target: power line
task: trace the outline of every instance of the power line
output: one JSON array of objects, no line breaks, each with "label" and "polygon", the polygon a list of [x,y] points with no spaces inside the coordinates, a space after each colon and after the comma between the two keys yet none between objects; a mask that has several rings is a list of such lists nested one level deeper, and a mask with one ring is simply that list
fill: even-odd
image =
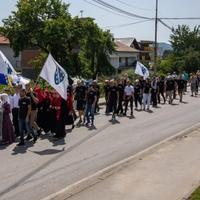
[{"label": "power line", "polygon": [[103,7],[90,2],[91,1],[86,0],[82,0],[89,4],[99,8],[109,13],[110,13],[126,18],[133,19],[133,17],[126,16],[118,13],[110,10],[111,9],[107,9]]},{"label": "power line", "polygon": [[130,7],[141,10],[148,11],[154,11],[154,9],[150,9],[138,7],[133,5],[120,0],[114,0],[120,3],[129,7]]},{"label": "power line", "polygon": [[200,18],[200,17],[186,17],[180,18],[182,17],[179,18],[175,17],[177,18],[169,17],[162,17],[158,19],[165,20],[199,20]]},{"label": "power line", "polygon": [[154,19],[152,18],[151,18],[143,16],[128,12],[119,8],[115,6],[112,6],[112,5],[105,2],[106,1],[98,0],[92,0],[92,1],[97,3],[105,7],[118,12],[126,15],[131,17],[143,19]]},{"label": "power line", "polygon": [[149,21],[153,21],[151,20],[141,20],[139,21],[125,24],[115,25],[103,27],[104,28],[118,28],[119,26],[119,28],[132,25],[142,23]]},{"label": "power line", "polygon": [[171,27],[160,19],[158,19],[159,22],[170,30],[173,31],[173,27]]}]

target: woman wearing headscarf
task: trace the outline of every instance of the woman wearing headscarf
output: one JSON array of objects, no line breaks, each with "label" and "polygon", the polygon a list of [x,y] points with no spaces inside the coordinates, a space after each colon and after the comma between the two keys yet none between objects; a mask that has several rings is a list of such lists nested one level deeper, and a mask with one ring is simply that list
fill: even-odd
[{"label": "woman wearing headscarf", "polygon": [[10,144],[14,142],[15,141],[15,137],[13,128],[12,123],[10,117],[11,110],[10,105],[8,102],[9,102],[9,98],[7,94],[5,93],[4,93],[0,95],[0,98],[2,103],[3,115],[2,132],[2,143],[5,144]]}]

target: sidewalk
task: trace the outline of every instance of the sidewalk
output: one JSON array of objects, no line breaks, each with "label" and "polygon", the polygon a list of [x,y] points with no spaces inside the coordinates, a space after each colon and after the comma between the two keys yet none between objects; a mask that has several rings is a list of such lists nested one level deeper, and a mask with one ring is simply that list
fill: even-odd
[{"label": "sidewalk", "polygon": [[187,136],[168,142],[161,147],[157,149],[152,153],[132,163],[127,167],[97,184],[78,194],[70,198],[70,200],[86,200],[90,199],[95,200],[163,200],[180,200],[187,199],[188,196],[200,183],[200,128]]}]

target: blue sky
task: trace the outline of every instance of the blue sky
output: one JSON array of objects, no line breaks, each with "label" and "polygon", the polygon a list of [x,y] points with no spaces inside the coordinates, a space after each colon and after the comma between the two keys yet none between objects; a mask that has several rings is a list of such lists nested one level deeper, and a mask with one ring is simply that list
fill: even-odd
[{"label": "blue sky", "polygon": [[[69,11],[73,16],[78,15],[80,16],[80,10],[84,10],[83,15],[85,17],[93,17],[99,25],[100,27],[105,28],[109,26],[113,26],[117,25],[133,23],[142,20],[135,18],[131,18],[124,16],[120,16],[111,12],[92,5],[87,2],[95,4],[92,0],[62,0],[70,5]],[[159,0],[159,17],[200,17],[200,0]],[[149,21],[147,22],[121,27],[111,27],[110,29],[115,37],[136,37],[137,40],[154,40],[154,21]],[[149,17],[155,17],[155,0],[104,0],[104,1],[122,9],[135,14],[144,16]],[[8,16],[15,7],[17,0],[1,0],[0,7],[0,21]],[[191,21],[187,20],[164,20],[168,25],[176,27],[179,24],[187,24],[193,27],[200,24],[200,20],[195,20]],[[169,40],[170,32],[167,28],[160,24],[159,23],[158,30],[158,41],[163,42],[168,42]]]}]

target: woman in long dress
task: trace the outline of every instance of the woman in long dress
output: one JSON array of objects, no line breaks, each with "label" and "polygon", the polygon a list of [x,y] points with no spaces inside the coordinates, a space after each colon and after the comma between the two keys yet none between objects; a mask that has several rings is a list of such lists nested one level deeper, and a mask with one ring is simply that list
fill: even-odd
[{"label": "woman in long dress", "polygon": [[4,93],[0,95],[0,97],[2,104],[3,114],[2,131],[2,144],[7,145],[7,144],[11,144],[15,141],[15,137],[12,123],[10,117],[11,110],[10,105],[8,102],[9,102],[9,98],[7,94],[5,93]]}]

